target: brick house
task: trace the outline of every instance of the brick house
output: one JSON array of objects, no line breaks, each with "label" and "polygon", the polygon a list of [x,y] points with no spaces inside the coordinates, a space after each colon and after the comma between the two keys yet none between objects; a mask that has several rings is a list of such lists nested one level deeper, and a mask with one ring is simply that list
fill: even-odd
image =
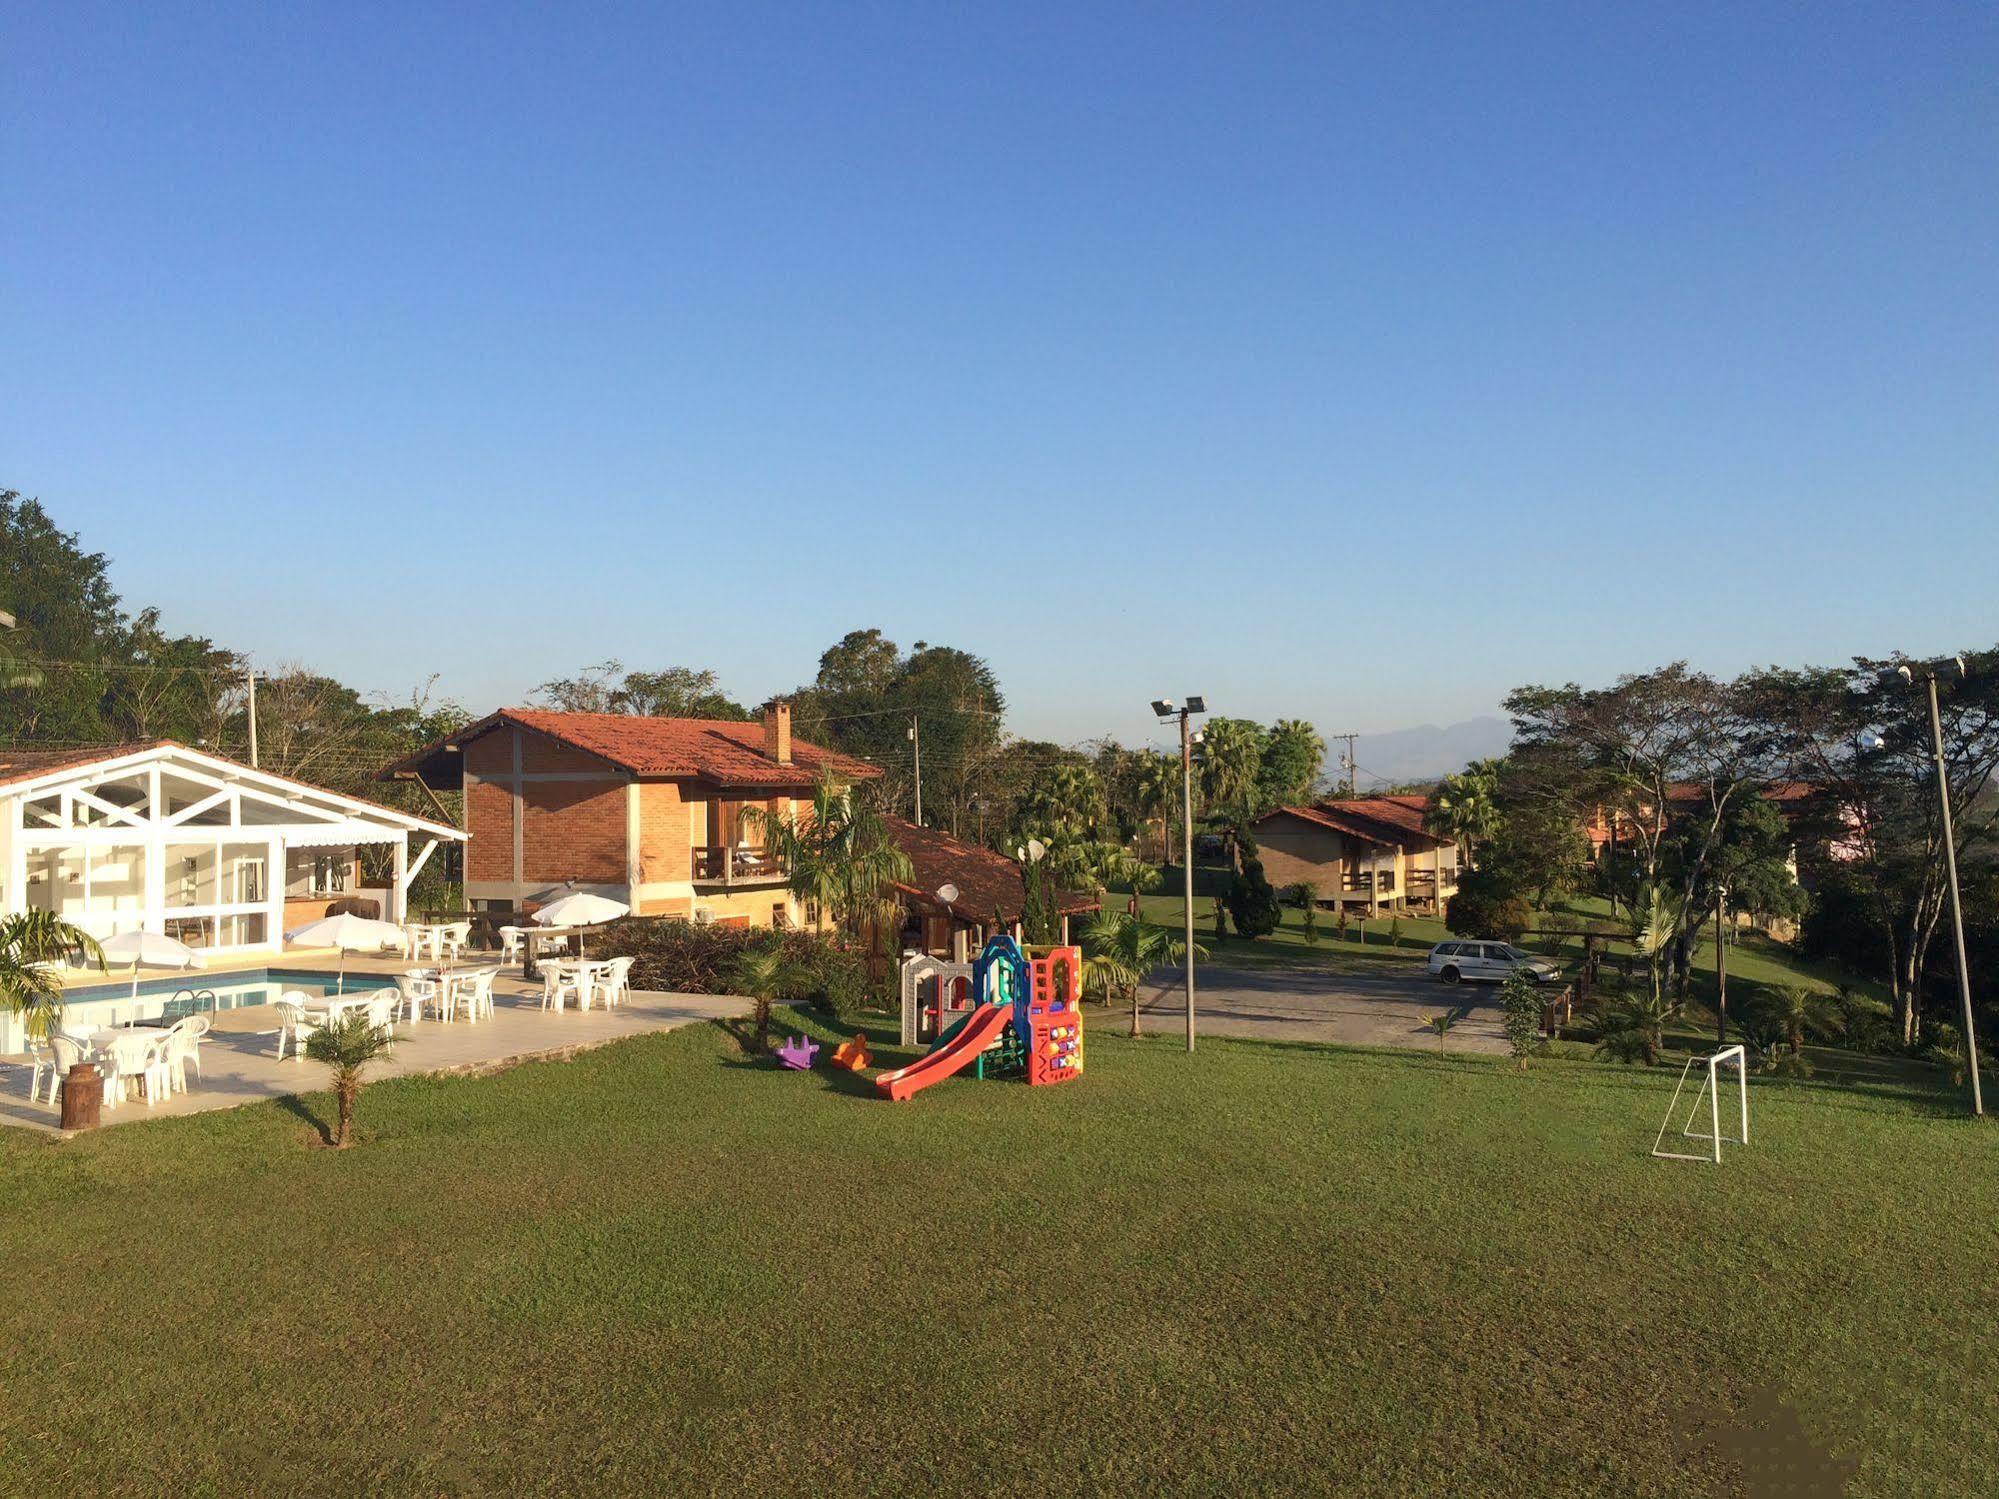
[{"label": "brick house", "polygon": [[[968,961],[996,931],[1019,937],[1026,894],[1017,863],[1011,858],[938,829],[923,827],[892,815],[883,818],[895,842],[911,860],[911,878],[895,885],[902,921],[898,947],[956,961]],[[1100,909],[1095,897],[1075,892],[1056,892],[1056,914],[1062,923],[1062,941],[1069,941],[1070,918]],[[948,903],[939,893],[948,888],[956,892]]]},{"label": "brick house", "polygon": [[752,805],[783,817],[809,806],[813,785],[822,771],[850,781],[878,776],[876,767],[792,737],[788,704],[768,706],[761,723],[502,709],[382,771],[384,779],[418,779],[435,790],[463,790],[467,834],[466,898],[473,909],[505,912],[529,910],[571,889],[603,893],[642,915],[681,916],[729,925],[802,925],[806,918],[786,889],[787,872],[743,814]]},{"label": "brick house", "polygon": [[1255,820],[1254,834],[1267,878],[1280,890],[1305,881],[1317,886],[1319,901],[1368,916],[1401,911],[1440,911],[1456,891],[1459,862],[1457,843],[1424,827],[1428,797],[1383,795],[1329,800],[1277,809]]}]

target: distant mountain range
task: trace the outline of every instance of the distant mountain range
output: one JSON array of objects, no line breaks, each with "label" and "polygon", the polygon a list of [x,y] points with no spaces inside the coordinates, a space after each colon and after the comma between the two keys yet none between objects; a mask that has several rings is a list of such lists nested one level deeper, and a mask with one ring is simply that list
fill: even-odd
[{"label": "distant mountain range", "polygon": [[[1483,716],[1444,726],[1426,725],[1358,737],[1354,752],[1359,769],[1357,784],[1362,793],[1388,783],[1431,780],[1460,771],[1469,761],[1503,755],[1511,743],[1511,721],[1497,716]],[[1344,775],[1339,760],[1345,744],[1339,743],[1329,753],[1325,775],[1335,783]]]}]

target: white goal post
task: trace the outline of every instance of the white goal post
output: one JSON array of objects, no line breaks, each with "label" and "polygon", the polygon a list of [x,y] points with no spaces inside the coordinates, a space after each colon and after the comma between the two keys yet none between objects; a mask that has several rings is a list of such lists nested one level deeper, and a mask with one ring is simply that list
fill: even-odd
[{"label": "white goal post", "polygon": [[[1654,1158],[1721,1163],[1723,1143],[1747,1144],[1749,1136],[1746,1052],[1740,1044],[1725,1047],[1706,1057],[1692,1057],[1686,1062],[1652,1149]],[[1696,1065],[1704,1069],[1703,1079],[1679,1133],[1688,1139],[1711,1142],[1711,1156],[1706,1149],[1697,1154],[1662,1149],[1668,1131],[1672,1126],[1684,1086]],[[1720,1069],[1732,1064],[1738,1079],[1739,1135],[1723,1135],[1721,1126]],[[1694,1128],[1706,1100],[1707,1129]]]}]

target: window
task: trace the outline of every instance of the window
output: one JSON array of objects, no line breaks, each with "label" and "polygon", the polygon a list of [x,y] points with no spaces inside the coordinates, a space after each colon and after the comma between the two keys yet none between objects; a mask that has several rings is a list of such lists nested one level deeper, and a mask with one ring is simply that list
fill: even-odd
[{"label": "window", "polygon": [[781,931],[786,929],[788,925],[788,913],[786,904],[782,902],[773,903],[771,923],[773,929]]},{"label": "window", "polygon": [[313,855],[307,888],[311,895],[337,895],[346,892],[351,871],[351,859],[344,854]]}]

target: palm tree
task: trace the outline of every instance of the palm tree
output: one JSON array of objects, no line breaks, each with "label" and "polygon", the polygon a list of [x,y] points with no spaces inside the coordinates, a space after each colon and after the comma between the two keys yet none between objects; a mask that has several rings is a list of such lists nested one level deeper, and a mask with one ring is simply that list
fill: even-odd
[{"label": "palm tree", "polygon": [[838,930],[857,937],[865,923],[885,921],[895,905],[891,887],[914,876],[909,858],[896,844],[880,813],[845,784],[823,775],[816,783],[810,809],[802,818],[776,815],[761,807],[746,807],[742,815],[745,825],[762,833],[766,848],[783,860],[791,892],[802,901],[817,905],[821,929],[830,913]]},{"label": "palm tree", "polygon": [[1793,1058],[1801,1058],[1807,1032],[1822,1035],[1838,1034],[1844,1020],[1833,993],[1791,984],[1766,990],[1758,997],[1756,1008],[1759,1016],[1769,1027],[1780,1032]]},{"label": "palm tree", "polygon": [[732,971],[732,986],[753,1000],[753,1051],[761,1053],[767,1050],[773,1005],[794,999],[805,987],[804,975],[775,942],[770,942],[746,950],[737,958]]},{"label": "palm tree", "polygon": [[1172,864],[1172,830],[1182,797],[1182,778],[1180,766],[1173,757],[1155,754],[1146,757],[1134,773],[1136,797],[1142,814],[1159,819],[1162,827],[1162,865]]},{"label": "palm tree", "polygon": [[1216,718],[1203,732],[1201,779],[1210,821],[1223,835],[1231,868],[1235,866],[1242,830],[1265,809],[1261,803],[1259,789],[1265,739],[1264,730],[1252,721],[1232,718]]},{"label": "palm tree", "polygon": [[364,1010],[350,1009],[312,1033],[306,1041],[306,1056],[329,1067],[337,1108],[337,1126],[333,1145],[341,1150],[350,1146],[353,1117],[362,1085],[364,1068],[387,1051],[393,1040],[392,1027],[373,1025]]},{"label": "palm tree", "polygon": [[1595,1050],[1622,1062],[1642,1061],[1647,1066],[1656,1065],[1661,1051],[1663,1026],[1679,1008],[1655,988],[1634,992],[1605,1002],[1599,1012],[1599,1036]]},{"label": "palm tree", "polygon": [[90,934],[49,911],[32,909],[0,917],[0,1000],[10,1012],[23,1018],[25,1032],[32,1040],[46,1039],[62,1015],[63,963],[73,960],[92,961],[100,971],[105,967],[101,950]]},{"label": "palm tree", "polygon": [[[1107,1004],[1119,999],[1130,1005],[1130,1036],[1137,1037],[1140,1033],[1139,988],[1146,976],[1157,968],[1184,961],[1186,950],[1184,938],[1173,930],[1124,913],[1104,913],[1091,920],[1082,933],[1085,991]],[[1205,957],[1208,950],[1196,943],[1195,956]]]},{"label": "palm tree", "polygon": [[1444,777],[1431,800],[1424,819],[1431,831],[1450,837],[1464,850],[1466,865],[1471,865],[1476,844],[1492,839],[1498,832],[1500,817],[1496,803],[1497,782],[1496,763],[1489,761],[1474,761],[1461,773]]}]

